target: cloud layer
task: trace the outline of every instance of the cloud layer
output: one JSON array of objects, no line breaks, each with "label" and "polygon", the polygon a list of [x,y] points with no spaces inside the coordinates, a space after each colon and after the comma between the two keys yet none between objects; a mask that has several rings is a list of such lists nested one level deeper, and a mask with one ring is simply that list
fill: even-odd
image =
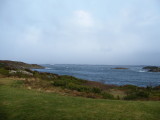
[{"label": "cloud layer", "polygon": [[126,0],[112,0],[114,1],[106,0],[91,0],[93,1],[85,0],[78,1],[72,0],[45,0],[13,0],[15,1],[7,0],[2,0],[0,3],[0,17],[1,15],[0,24],[0,49],[1,59],[6,59],[23,61],[32,63],[69,64],[135,64],[139,65],[145,64],[156,65],[160,65],[160,50],[159,46],[160,42],[160,7],[159,9],[160,2],[157,0],[131,0],[126,2]]}]

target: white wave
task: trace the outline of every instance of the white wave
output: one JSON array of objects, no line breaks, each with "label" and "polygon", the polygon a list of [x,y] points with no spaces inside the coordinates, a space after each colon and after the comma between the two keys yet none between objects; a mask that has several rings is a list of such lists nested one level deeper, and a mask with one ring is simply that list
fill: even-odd
[{"label": "white wave", "polygon": [[144,70],[143,70],[139,70],[139,72],[148,72]]},{"label": "white wave", "polygon": [[44,69],[53,69],[51,68],[45,67],[47,68]]}]

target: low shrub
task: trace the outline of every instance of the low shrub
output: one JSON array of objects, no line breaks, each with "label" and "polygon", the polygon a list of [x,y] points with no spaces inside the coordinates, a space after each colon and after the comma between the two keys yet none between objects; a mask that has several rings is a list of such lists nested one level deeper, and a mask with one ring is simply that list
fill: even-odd
[{"label": "low shrub", "polygon": [[31,76],[26,74],[25,74],[19,71],[18,71],[13,75],[18,77],[21,78],[27,78]]},{"label": "low shrub", "polygon": [[93,94],[94,93],[101,93],[102,91],[102,89],[94,87],[92,89]]},{"label": "low shrub", "polygon": [[101,94],[104,99],[114,99],[114,96],[111,94],[106,92],[104,92],[102,93]]},{"label": "low shrub", "polygon": [[133,90],[137,90],[139,88],[137,86],[133,85],[123,85],[125,86],[120,86],[121,89]]},{"label": "low shrub", "polygon": [[9,75],[9,71],[3,68],[0,68],[0,74],[5,75],[9,76],[7,75]]},{"label": "low shrub", "polygon": [[67,81],[69,83],[73,83],[81,85],[82,84],[86,82],[87,81],[76,78],[72,76],[63,75],[59,77],[60,80]]},{"label": "low shrub", "polygon": [[66,85],[66,88],[73,90],[76,90],[80,92],[92,92],[90,87],[85,86],[81,85],[79,85],[72,83],[70,83]]},{"label": "low shrub", "polygon": [[4,64],[4,63],[0,63],[0,67],[5,65]]},{"label": "low shrub", "polygon": [[14,87],[21,87],[24,83],[24,81],[20,80],[16,80],[16,82],[15,80],[11,86]]},{"label": "low shrub", "polygon": [[153,90],[160,90],[160,85],[155,87],[154,86]]},{"label": "low shrub", "polygon": [[139,97],[142,98],[148,98],[149,96],[149,92],[145,91],[139,91],[135,94]]},{"label": "low shrub", "polygon": [[26,71],[30,73],[33,73],[33,71],[29,69],[23,69]]},{"label": "low shrub", "polygon": [[131,100],[138,99],[149,98],[149,92],[144,90],[139,90],[135,91],[133,93],[133,91],[128,93],[127,96],[124,97],[125,100]]},{"label": "low shrub", "polygon": [[58,81],[54,81],[53,84],[55,86],[61,86],[65,87],[67,83],[66,81],[56,80]]},{"label": "low shrub", "polygon": [[101,93],[102,90],[100,89],[99,88],[86,86],[75,82],[76,81],[68,80],[56,80],[55,82],[54,80],[52,84],[55,86],[59,86],[63,88],[66,88],[72,90],[76,90],[80,92],[85,92],[90,93],[88,92],[95,93]]},{"label": "low shrub", "polygon": [[41,76],[39,72],[35,71],[33,71],[33,76],[36,78],[41,78]]}]

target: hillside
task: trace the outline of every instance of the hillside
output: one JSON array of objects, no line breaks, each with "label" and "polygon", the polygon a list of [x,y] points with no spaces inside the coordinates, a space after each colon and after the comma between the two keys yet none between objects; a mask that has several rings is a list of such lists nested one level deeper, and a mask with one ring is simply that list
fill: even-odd
[{"label": "hillside", "polygon": [[43,68],[41,69],[45,68],[41,66],[36,64],[29,64],[22,62],[14,61],[4,60],[0,60],[0,66],[7,67],[11,69],[40,69]]}]

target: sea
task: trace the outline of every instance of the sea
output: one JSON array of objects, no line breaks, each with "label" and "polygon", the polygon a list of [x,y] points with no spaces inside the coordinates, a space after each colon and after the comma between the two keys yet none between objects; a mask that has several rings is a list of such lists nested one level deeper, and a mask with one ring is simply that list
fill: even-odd
[{"label": "sea", "polygon": [[[53,73],[61,75],[68,75],[73,76],[78,78],[87,80],[100,82],[105,84],[118,85],[134,85],[142,87],[151,86],[156,86],[160,85],[160,72],[149,72],[147,71],[142,68],[146,66],[138,65],[140,66],[126,65],[87,65],[69,64],[57,64],[53,65],[45,64],[46,65],[41,65],[45,67],[45,69],[33,69],[40,72],[46,72]],[[113,69],[115,68],[128,68],[126,69]]]}]

